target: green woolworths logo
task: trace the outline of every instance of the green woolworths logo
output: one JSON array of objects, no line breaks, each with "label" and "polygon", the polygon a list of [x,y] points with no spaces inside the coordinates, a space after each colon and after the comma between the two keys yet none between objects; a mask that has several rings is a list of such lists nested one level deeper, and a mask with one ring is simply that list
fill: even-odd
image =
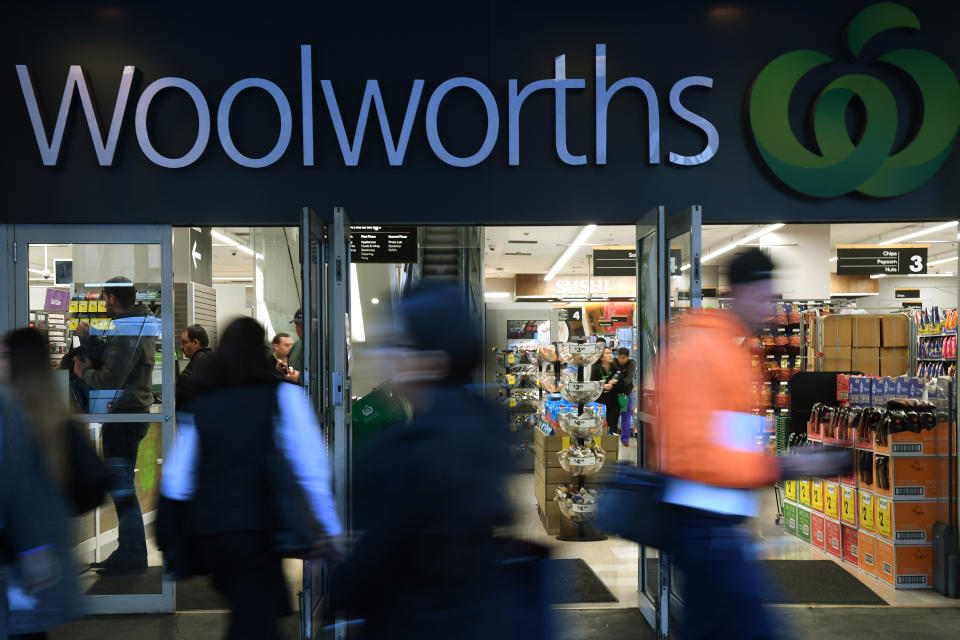
[{"label": "green woolworths logo", "polygon": [[[793,135],[788,118],[788,110],[792,91],[800,79],[810,70],[835,61],[824,53],[811,50],[791,51],[776,58],[760,72],[751,91],[749,107],[750,124],[760,152],[771,170],[787,185],[804,194],[826,198],[857,191],[874,197],[891,197],[908,193],[926,182],[943,164],[953,147],[960,127],[960,83],[951,68],[938,56],[919,49],[899,49],[882,55],[878,60],[896,67],[910,76],[919,89],[923,103],[923,119],[915,136],[902,150],[892,154],[898,123],[898,113],[893,95],[888,87],[875,77],[862,74],[845,75],[828,84],[819,95],[814,106],[813,123],[819,155],[808,150]],[[912,11],[896,3],[878,3],[858,12],[849,25],[847,43],[854,57],[858,58],[865,44],[878,33],[896,28],[920,29],[919,19]],[[866,109],[866,123],[860,140],[856,144],[850,139],[845,122],[847,108],[854,97],[860,98]]]}]

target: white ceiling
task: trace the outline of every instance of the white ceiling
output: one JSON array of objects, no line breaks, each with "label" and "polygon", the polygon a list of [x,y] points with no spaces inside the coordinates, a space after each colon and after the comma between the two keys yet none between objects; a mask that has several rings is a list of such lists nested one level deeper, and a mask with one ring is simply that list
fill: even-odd
[{"label": "white ceiling", "polygon": [[[485,227],[484,259],[486,277],[508,277],[521,273],[546,273],[572,242],[583,227],[577,226],[521,226],[515,227]],[[935,226],[942,223],[916,224],[890,223],[830,224],[831,245],[846,244],[871,244]],[[588,274],[588,257],[595,246],[634,246],[636,229],[632,226],[600,226],[561,271],[566,274]],[[702,229],[702,255],[736,241],[764,227],[766,225],[705,225]],[[957,254],[957,228],[950,228],[919,237],[908,242],[930,244],[929,255],[931,260]]]}]

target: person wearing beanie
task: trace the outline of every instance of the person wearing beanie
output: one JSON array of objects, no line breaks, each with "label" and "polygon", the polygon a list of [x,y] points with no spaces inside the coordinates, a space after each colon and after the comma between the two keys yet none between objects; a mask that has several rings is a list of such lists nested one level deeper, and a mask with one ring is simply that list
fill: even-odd
[{"label": "person wearing beanie", "polygon": [[805,475],[832,475],[850,464],[848,454],[818,454],[777,458],[757,447],[758,435],[763,432],[763,417],[754,414],[756,390],[761,382],[760,370],[751,363],[748,337],[769,312],[774,301],[773,260],[755,247],[734,257],[728,268],[732,308],[728,311],[691,309],[671,332],[675,332],[660,358],[661,388],[657,433],[657,470],[666,475],[663,502],[678,508],[670,529],[670,549],[666,550],[684,573],[684,638],[696,640],[711,638],[777,638],[776,626],[760,602],[768,588],[758,564],[751,559],[749,532],[737,525],[757,514],[753,490],[773,485],[777,480]]}]

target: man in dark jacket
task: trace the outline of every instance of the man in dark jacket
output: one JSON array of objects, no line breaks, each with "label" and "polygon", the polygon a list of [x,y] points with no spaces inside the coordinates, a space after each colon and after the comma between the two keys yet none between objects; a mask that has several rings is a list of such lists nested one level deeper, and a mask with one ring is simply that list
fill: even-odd
[{"label": "man in dark jacket", "polygon": [[[89,357],[75,357],[74,371],[90,388],[90,413],[148,413],[153,403],[153,373],[156,357],[155,339],[160,335],[160,323],[145,306],[136,303],[136,292],[133,282],[123,277],[115,277],[106,282],[102,294],[110,318],[107,326],[93,327],[87,322],[80,322],[77,331],[82,343],[91,353],[102,352],[101,362],[96,367]],[[145,534],[141,510],[134,486],[134,474],[139,446],[149,428],[149,421],[136,422],[106,422],[102,428],[104,460],[111,474],[110,491],[118,516],[118,549],[104,562],[91,564],[105,575],[133,573],[145,570],[147,562]]]},{"label": "man in dark jacket", "polygon": [[632,427],[633,393],[637,368],[637,362],[630,358],[630,350],[621,346],[617,351],[617,365],[620,371],[619,378],[615,390],[618,394],[623,395],[627,398],[626,406],[622,408],[620,416],[620,432],[622,445],[629,446]]},{"label": "man in dark jacket", "polygon": [[213,382],[203,378],[212,368],[213,351],[209,347],[209,337],[204,327],[197,325],[191,325],[181,332],[181,352],[189,361],[185,368],[178,373],[176,385],[176,407],[178,411],[182,410],[186,401],[192,397],[201,381],[208,383]]}]

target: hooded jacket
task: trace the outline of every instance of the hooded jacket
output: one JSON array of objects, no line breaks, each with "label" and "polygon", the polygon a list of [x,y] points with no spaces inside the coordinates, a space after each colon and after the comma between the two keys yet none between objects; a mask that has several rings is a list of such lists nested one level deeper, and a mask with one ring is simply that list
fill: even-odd
[{"label": "hooded jacket", "polygon": [[720,311],[691,311],[672,329],[675,333],[661,360],[660,380],[662,389],[657,432],[659,459],[662,471],[673,477],[716,487],[747,489],[769,486],[780,478],[780,469],[777,459],[756,448],[756,430],[761,420],[752,413],[761,378],[759,369],[751,365],[748,337],[751,333],[732,313]]},{"label": "hooded jacket", "polygon": [[93,348],[98,342],[103,345],[102,365],[95,369],[88,369],[83,376],[83,381],[93,390],[115,390],[111,413],[140,413],[148,411],[153,403],[153,372],[155,364],[155,341],[160,335],[160,321],[152,315],[144,305],[137,305],[133,309],[120,313],[111,319],[111,329],[103,330],[100,337],[92,332],[88,341]]}]

